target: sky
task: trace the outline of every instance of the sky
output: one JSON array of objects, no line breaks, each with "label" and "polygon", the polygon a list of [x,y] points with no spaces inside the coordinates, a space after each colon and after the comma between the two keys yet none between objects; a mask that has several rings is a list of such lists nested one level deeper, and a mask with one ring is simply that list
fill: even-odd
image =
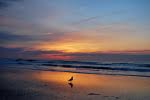
[{"label": "sky", "polygon": [[125,55],[150,55],[150,5],[150,0],[0,0],[0,49],[1,57],[6,57],[38,58],[57,59],[61,59],[65,60],[87,58],[86,60],[95,59],[95,55],[99,60],[101,55],[116,55],[120,54]]}]

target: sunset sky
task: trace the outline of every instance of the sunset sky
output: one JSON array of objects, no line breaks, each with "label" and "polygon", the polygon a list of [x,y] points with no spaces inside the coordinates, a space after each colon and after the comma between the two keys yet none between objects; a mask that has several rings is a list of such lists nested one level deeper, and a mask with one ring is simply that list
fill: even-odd
[{"label": "sunset sky", "polygon": [[150,0],[0,0],[0,45],[1,57],[20,57],[39,58],[62,59],[66,60],[87,55],[91,58],[98,54],[127,54],[150,55]]}]

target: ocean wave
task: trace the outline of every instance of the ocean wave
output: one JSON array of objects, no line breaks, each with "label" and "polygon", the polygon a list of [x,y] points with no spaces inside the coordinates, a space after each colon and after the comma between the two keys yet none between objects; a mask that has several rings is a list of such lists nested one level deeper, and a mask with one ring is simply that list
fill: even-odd
[{"label": "ocean wave", "polygon": [[77,72],[88,73],[92,73],[101,74],[99,73],[108,74],[112,74],[116,75],[118,74],[129,75],[146,76],[150,76],[150,64],[135,63],[121,62],[110,63],[94,62],[76,61],[72,61],[54,60],[42,60],[24,59],[1,59],[0,62],[1,66],[11,67],[26,68],[40,70],[51,70],[64,71]]}]

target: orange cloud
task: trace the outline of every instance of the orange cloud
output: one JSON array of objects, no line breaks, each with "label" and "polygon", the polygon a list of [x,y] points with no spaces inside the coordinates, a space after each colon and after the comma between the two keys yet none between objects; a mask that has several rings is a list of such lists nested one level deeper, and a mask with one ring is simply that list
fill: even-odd
[{"label": "orange cloud", "polygon": [[[84,52],[86,53],[97,52],[101,52],[112,53],[112,51],[115,51],[122,52],[130,50],[130,51],[137,50],[148,50],[150,49],[148,45],[149,45],[149,42],[144,40],[144,38],[139,37],[141,36],[136,36],[136,38],[135,39],[135,35],[131,34],[129,38],[130,30],[130,26],[126,25],[123,25],[119,24],[120,26],[116,25],[116,26],[112,26],[112,28],[112,29],[105,30],[97,30],[99,29],[92,30],[90,29],[77,31],[69,33],[65,33],[61,36],[58,38],[54,38],[54,40],[50,41],[47,39],[46,43],[45,41],[37,44],[36,46],[35,44],[35,48],[45,50],[51,50],[62,51],[68,53]],[[124,29],[128,31],[121,31],[120,27],[126,28]],[[58,36],[53,35],[56,37]],[[113,29],[113,28],[115,27],[115,29]],[[118,30],[117,27],[117,26],[118,26]],[[129,27],[129,31],[128,29]],[[51,36],[53,36],[52,34]]]}]

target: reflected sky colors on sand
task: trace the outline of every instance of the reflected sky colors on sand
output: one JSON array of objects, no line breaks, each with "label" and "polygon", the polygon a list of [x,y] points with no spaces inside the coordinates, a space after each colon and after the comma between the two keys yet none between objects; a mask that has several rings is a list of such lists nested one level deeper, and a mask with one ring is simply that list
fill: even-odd
[{"label": "reflected sky colors on sand", "polygon": [[[15,100],[15,95],[17,99],[19,97],[23,99],[28,98],[35,100],[43,100],[47,99],[54,100],[71,100],[92,100],[119,100],[149,100],[150,98],[149,94],[150,92],[150,82],[149,78],[143,77],[123,76],[104,75],[88,74],[71,73],[65,72],[61,72],[41,71],[26,70],[10,69],[1,69],[1,74],[0,79],[4,81],[1,82],[1,89],[5,89],[6,93],[8,91],[9,94],[3,96],[11,95],[9,96],[14,100]],[[68,79],[72,76],[75,78],[72,82],[68,82]],[[21,96],[18,95],[21,94]]]},{"label": "reflected sky colors on sand", "polygon": [[[141,100],[144,98],[148,97],[149,99],[148,93],[150,92],[150,88],[149,83],[150,85],[150,80],[146,78],[134,77],[117,76],[101,75],[82,74],[73,73],[61,72],[46,72],[44,71],[34,75],[37,79],[47,83],[47,85],[56,84],[57,84],[58,88],[60,86],[64,89],[64,93],[66,89],[66,92],[69,91],[68,89],[70,88],[70,94],[74,93],[78,95],[81,93],[82,95],[95,96],[99,98],[103,98],[105,97],[113,99],[113,96],[117,98],[117,97],[121,99],[122,100],[132,98],[135,100],[138,98],[141,98]],[[68,79],[72,76],[74,76],[74,80],[71,82],[73,86],[71,89],[71,86],[66,83],[68,83]],[[140,96],[137,95],[140,94]],[[148,100],[147,98],[146,100]]]}]

